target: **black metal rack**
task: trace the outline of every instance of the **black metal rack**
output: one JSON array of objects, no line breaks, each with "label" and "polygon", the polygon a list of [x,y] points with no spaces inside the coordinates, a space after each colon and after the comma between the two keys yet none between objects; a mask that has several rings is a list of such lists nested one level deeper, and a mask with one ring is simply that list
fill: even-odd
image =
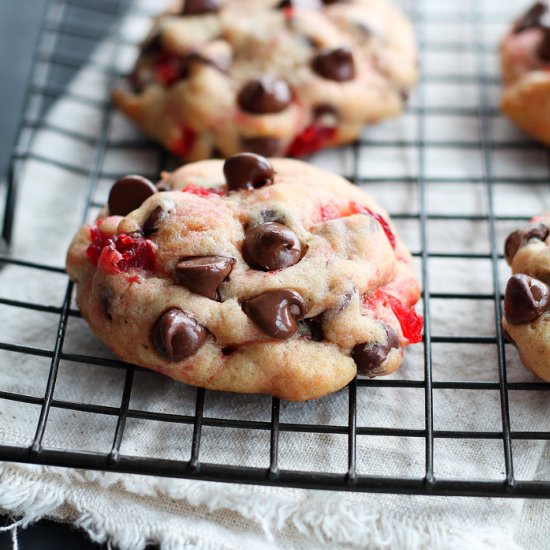
[{"label": "black metal rack", "polygon": [[[494,151],[512,149],[541,149],[533,142],[494,142],[492,122],[499,113],[489,98],[489,87],[498,83],[497,76],[486,74],[486,57],[495,47],[484,39],[484,14],[480,1],[459,7],[451,16],[429,10],[420,0],[408,11],[416,26],[421,55],[427,52],[450,51],[468,47],[475,58],[475,71],[469,75],[454,73],[433,75],[427,69],[418,86],[415,103],[406,112],[415,117],[416,139],[362,140],[349,147],[353,155],[353,173],[345,175],[357,183],[407,183],[418,192],[418,213],[391,212],[393,219],[418,221],[420,250],[414,253],[422,270],[424,318],[423,376],[413,380],[396,378],[355,380],[347,387],[347,424],[281,422],[281,401],[271,399],[270,420],[238,419],[205,415],[205,401],[210,392],[197,388],[194,414],[154,412],[130,406],[136,367],[111,359],[64,351],[68,320],[80,314],[71,305],[73,285],[68,281],[61,306],[15,300],[2,295],[0,305],[49,313],[57,317],[57,332],[53,349],[8,342],[0,338],[0,349],[18,355],[46,357],[50,362],[45,394],[37,397],[0,389],[0,399],[41,407],[32,444],[18,446],[0,441],[0,460],[218,481],[337,490],[419,494],[549,498],[550,481],[519,479],[514,472],[514,443],[518,441],[549,441],[550,432],[513,430],[510,422],[509,393],[550,391],[550,384],[538,381],[508,383],[505,356],[508,349],[500,326],[501,302],[499,264],[502,260],[497,224],[504,221],[526,222],[528,216],[500,216],[495,213],[495,185],[529,182],[547,190],[548,176],[520,177],[506,175],[494,178]],[[109,34],[113,46],[110,64],[93,62],[90,66],[106,77],[109,89],[118,77],[117,57],[122,46],[127,46],[118,29],[122,19],[134,7],[125,0],[50,0],[35,63],[45,65],[45,79],[29,84],[28,105],[31,97],[40,104],[31,117],[27,108],[12,158],[2,236],[7,242],[11,240],[17,189],[24,164],[30,160],[57,166],[61,170],[87,177],[87,186],[83,221],[88,217],[89,209],[100,205],[92,199],[100,179],[123,175],[107,173],[103,166],[107,151],[119,147],[157,147],[153,144],[120,142],[108,136],[113,111],[109,101],[98,102],[72,93],[75,101],[92,102],[101,114],[100,130],[94,138],[51,125],[45,120],[48,104],[70,93],[48,79],[48,71],[56,66],[75,72],[89,59],[61,46],[67,37],[84,37],[94,42]],[[442,478],[434,475],[434,440],[491,440],[502,443],[505,471],[501,479]],[[492,431],[434,429],[433,390],[499,391],[501,429]],[[421,428],[357,426],[357,395],[372,388],[412,388],[424,392],[425,426]],[[423,476],[400,477],[358,473],[356,437],[380,437],[414,438],[424,442]],[[93,404],[53,397],[60,361],[122,369],[126,375],[118,406]],[[110,451],[50,448],[42,443],[51,410],[75,411],[117,418]],[[291,470],[280,467],[279,442],[281,435],[290,432],[305,434],[337,434],[347,438],[347,468],[340,472]],[[267,467],[234,465],[201,461],[201,435],[203,427],[240,428],[269,434],[269,462]],[[498,381],[433,381],[432,376],[432,344],[489,345],[497,349]],[[163,456],[132,456],[120,451],[128,419],[173,423],[192,427],[189,458],[177,460]],[[492,303],[496,336],[432,335],[430,300],[473,300]],[[490,260],[492,285],[486,293],[431,292],[430,261],[434,259]],[[431,252],[428,227],[431,221],[488,223],[489,253]],[[429,185],[450,183],[478,184],[484,187],[486,214],[431,214],[426,201]],[[416,150],[418,170],[414,176],[361,177],[359,167],[364,148],[411,148]],[[432,176],[426,172],[426,154],[437,147],[482,151],[482,175],[472,177]],[[94,147],[89,166],[77,166],[33,153],[31,147],[34,132],[43,128]],[[478,139],[434,141],[426,138],[426,116],[435,115],[475,117],[478,125]],[[429,107],[425,101],[425,85],[430,82],[457,84],[468,82],[477,87],[477,106]],[[425,37],[424,26],[435,22],[467,24],[476,36],[472,43],[436,42]],[[22,267],[30,276],[37,270],[64,274],[64,268],[2,254],[0,263]],[[159,152],[159,172],[169,158]],[[497,19],[506,22],[512,14],[499,13]]]}]

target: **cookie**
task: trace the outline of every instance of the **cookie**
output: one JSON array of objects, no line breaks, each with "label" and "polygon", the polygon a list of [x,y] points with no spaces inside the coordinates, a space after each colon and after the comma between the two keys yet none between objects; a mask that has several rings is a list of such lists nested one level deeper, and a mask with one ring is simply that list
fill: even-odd
[{"label": "cookie", "polygon": [[[211,389],[250,393],[268,393],[287,400],[311,400],[342,388],[358,373],[369,376],[390,374],[402,364],[404,346],[421,341],[422,319],[413,311],[420,294],[409,254],[383,210],[365,192],[340,177],[293,159],[267,159],[251,153],[240,153],[224,161],[212,160],[189,164],[172,173],[164,173],[156,191],[148,180],[130,175],[114,183],[107,206],[94,224],[82,227],[70,245],[66,269],[77,285],[77,301],[81,312],[99,338],[123,360],[152,369],[186,383]],[[120,200],[122,186],[127,199]]]},{"label": "cookie", "polygon": [[399,113],[417,77],[416,47],[411,27],[404,15],[387,0],[302,0],[298,1],[262,0],[187,0],[183,6],[158,18],[145,42],[130,78],[128,88],[114,91],[114,105],[147,133],[183,159],[193,161],[214,157],[228,157],[239,152],[248,151],[267,156],[303,156],[323,148],[350,142],[359,136],[364,126]]},{"label": "cookie", "polygon": [[512,270],[513,275],[507,283],[504,300],[503,329],[517,348],[523,363],[530,371],[550,382],[550,242],[548,238],[550,233],[550,212],[542,216],[534,218],[529,225],[510,234],[505,243],[505,257]]},{"label": "cookie", "polygon": [[550,144],[550,15],[548,2],[537,2],[516,21],[504,38],[500,46],[503,87],[501,106],[504,113],[526,132],[546,144]]}]

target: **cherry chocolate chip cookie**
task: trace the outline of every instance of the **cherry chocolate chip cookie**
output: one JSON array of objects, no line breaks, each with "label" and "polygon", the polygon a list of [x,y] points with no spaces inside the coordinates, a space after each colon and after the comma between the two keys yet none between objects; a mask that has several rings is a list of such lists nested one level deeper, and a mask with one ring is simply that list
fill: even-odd
[{"label": "cherry chocolate chip cookie", "polygon": [[516,20],[503,39],[500,47],[502,76],[504,86],[501,101],[501,107],[505,114],[527,133],[546,144],[550,144],[550,10],[548,2],[535,2],[520,18]]},{"label": "cherry chocolate chip cookie", "polygon": [[387,0],[187,0],[156,20],[142,48],[126,89],[115,90],[114,97],[116,106],[147,133],[184,159],[194,161],[216,156],[228,157],[243,150],[267,156],[303,156],[323,148],[349,142],[358,136],[365,125],[399,113],[417,77],[416,47],[411,27],[404,15]]},{"label": "cherry chocolate chip cookie", "polygon": [[94,224],[82,227],[73,240],[67,256],[67,270],[77,285],[77,301],[82,314],[102,341],[125,361],[158,371],[188,384],[214,389],[248,393],[266,393],[290,400],[314,399],[344,387],[357,373],[369,376],[387,375],[401,366],[404,346],[421,341],[422,319],[413,310],[420,292],[408,253],[384,211],[365,192],[340,177],[292,159],[267,159],[251,153],[241,153],[224,161],[214,160],[189,164],[172,173],[165,173],[157,188],[143,177],[127,176],[114,183],[107,205]]},{"label": "cherry chocolate chip cookie", "polygon": [[516,345],[524,365],[534,373],[546,380],[550,380],[550,335],[548,328],[550,321],[550,242],[548,238],[550,233],[550,213],[533,219],[529,225],[510,234],[505,243],[505,257],[512,270],[513,275],[509,280],[506,287],[504,302],[503,327],[511,341]]}]

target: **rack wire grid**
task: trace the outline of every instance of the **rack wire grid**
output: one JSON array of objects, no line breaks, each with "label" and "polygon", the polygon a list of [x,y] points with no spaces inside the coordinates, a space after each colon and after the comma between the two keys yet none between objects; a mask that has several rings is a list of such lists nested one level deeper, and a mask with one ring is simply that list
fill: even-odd
[{"label": "rack wire grid", "polygon": [[[520,478],[515,473],[514,449],[521,442],[550,441],[550,432],[512,429],[509,401],[512,394],[523,392],[527,401],[533,394],[550,391],[550,384],[541,381],[507,382],[506,354],[514,349],[504,341],[500,323],[502,263],[499,223],[523,224],[529,215],[497,215],[495,208],[495,186],[535,185],[546,198],[549,175],[522,176],[494,175],[495,157],[520,151],[534,151],[546,157],[545,149],[524,138],[498,142],[493,139],[494,125],[500,117],[493,97],[498,90],[498,74],[487,70],[488,57],[495,54],[495,38],[514,14],[501,9],[498,1],[461,2],[450,8],[429,0],[419,0],[406,8],[416,27],[421,61],[421,79],[405,114],[415,129],[414,138],[371,139],[370,134],[346,149],[352,159],[353,173],[344,174],[357,184],[383,185],[389,198],[397,185],[406,184],[417,196],[417,212],[389,212],[396,223],[411,221],[417,225],[419,249],[412,252],[422,273],[424,330],[422,374],[411,380],[393,376],[383,379],[355,379],[339,396],[347,399],[347,418],[344,424],[281,421],[282,403],[276,398],[267,398],[268,419],[241,419],[205,414],[205,403],[213,393],[200,389],[188,388],[195,398],[194,413],[185,414],[148,411],[132,405],[131,398],[135,376],[141,369],[113,359],[65,351],[68,322],[81,316],[72,305],[73,285],[68,279],[61,306],[12,299],[3,292],[0,303],[18,313],[24,309],[47,313],[58,320],[53,348],[26,345],[0,340],[0,349],[14,366],[22,355],[46,359],[48,366],[44,395],[32,396],[0,388],[0,400],[37,406],[39,414],[30,446],[0,441],[0,460],[8,461],[230,482],[332,490],[420,494],[543,498],[550,496],[550,481]],[[109,172],[104,165],[107,153],[116,148],[138,148],[158,151],[159,172],[170,159],[151,142],[116,141],[108,132],[114,114],[109,100],[98,102],[59,85],[59,73],[73,74],[84,65],[104,77],[109,90],[120,75],[116,60],[121,48],[130,46],[119,31],[122,19],[137,8],[125,0],[49,0],[27,95],[26,107],[11,160],[2,236],[8,244],[12,236],[17,190],[24,166],[30,160],[87,178],[83,221],[89,218],[90,210],[101,206],[93,197],[99,181],[123,175]],[[434,429],[434,391],[444,390],[493,391],[500,393],[499,430]],[[423,394],[424,422],[423,428],[357,426],[358,395],[375,389],[412,388]],[[302,471],[281,467],[279,456],[280,439],[290,432],[301,434],[339,434],[347,440],[347,465],[340,472]],[[434,474],[434,443],[444,440],[496,442],[495,460],[503,460],[504,468],[500,479],[445,478]],[[119,404],[103,405],[54,396],[61,361],[121,370],[125,376]],[[52,411],[61,410],[106,416],[117,420],[109,450],[102,451],[93,447],[71,449],[48,447],[43,440]],[[417,453],[422,463],[421,476],[391,476],[357,471],[357,437],[386,437],[415,439],[423,444]],[[129,419],[171,423],[190,427],[190,454],[185,460],[156,456],[133,456],[120,450]],[[201,458],[204,427],[240,428],[269,435],[267,466],[223,464]],[[433,301],[468,300],[491,306],[494,336],[434,335],[431,312]],[[498,378],[493,381],[438,381],[432,379],[433,344],[452,344],[473,350],[475,363],[492,362],[488,347],[494,351]],[[434,259],[473,262],[482,259],[490,262],[490,285],[486,293],[431,291],[430,262]],[[488,253],[441,252],[431,250],[429,224],[435,222],[446,224],[486,224],[488,241]],[[430,186],[451,184],[476,185],[482,192],[486,207],[486,214],[431,214],[427,203]],[[68,96],[97,110],[101,128],[93,139],[49,123],[45,113],[58,98]],[[31,151],[35,132],[45,128],[54,134],[84,142],[94,149],[88,166],[79,166]],[[427,156],[436,150],[478,152],[481,156],[481,172],[477,177],[433,176],[427,170]],[[364,158],[389,150],[415,152],[416,175],[361,176],[359,167]],[[476,129],[471,140],[453,139],[453,135],[433,137],[427,127],[432,116],[468,117]],[[103,38],[113,44],[111,60],[107,65],[89,60],[88,55],[75,54],[72,40],[89,41],[88,49]],[[4,253],[0,258],[4,266],[19,266],[25,279],[40,271],[64,275],[64,269]],[[430,72],[433,56],[452,56],[458,54],[472,57],[472,72],[457,71],[450,61],[447,72]],[[432,85],[454,88],[447,105],[430,105],[426,98]],[[460,100],[464,84],[474,91],[473,101],[466,107]],[[434,38],[433,28],[444,29],[445,39]]]}]

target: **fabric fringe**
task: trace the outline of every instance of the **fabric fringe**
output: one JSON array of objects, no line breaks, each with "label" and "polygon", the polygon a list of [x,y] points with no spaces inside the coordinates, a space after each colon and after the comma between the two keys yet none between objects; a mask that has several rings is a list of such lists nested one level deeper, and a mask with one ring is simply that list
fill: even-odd
[{"label": "fabric fringe", "polygon": [[[198,547],[202,549],[215,548],[212,544],[201,541],[185,530],[183,525],[179,528],[151,525],[144,521],[129,525],[102,513],[97,507],[88,507],[85,502],[74,500],[74,490],[64,483],[99,483],[105,490],[117,484],[129,493],[147,497],[164,496],[211,512],[231,511],[257,524],[265,534],[267,546],[277,548],[276,535],[291,526],[314,546],[320,544],[346,545],[368,549],[393,549],[422,550],[434,548],[441,550],[483,550],[487,549],[516,550],[521,548],[500,529],[473,530],[458,523],[429,522],[424,518],[416,520],[385,511],[376,505],[370,505],[368,509],[353,506],[339,495],[310,491],[298,502],[291,502],[277,495],[252,495],[238,486],[228,486],[226,491],[220,491],[219,486],[194,481],[174,483],[173,480],[42,467],[16,467],[5,464],[0,467],[0,507],[21,519],[3,530],[22,528],[46,516],[54,516],[63,505],[69,505],[75,514],[74,525],[85,530],[93,541],[110,545],[121,550],[142,550],[148,544],[158,544],[164,550],[181,550]],[[49,480],[45,481],[37,476],[47,472]]]}]

